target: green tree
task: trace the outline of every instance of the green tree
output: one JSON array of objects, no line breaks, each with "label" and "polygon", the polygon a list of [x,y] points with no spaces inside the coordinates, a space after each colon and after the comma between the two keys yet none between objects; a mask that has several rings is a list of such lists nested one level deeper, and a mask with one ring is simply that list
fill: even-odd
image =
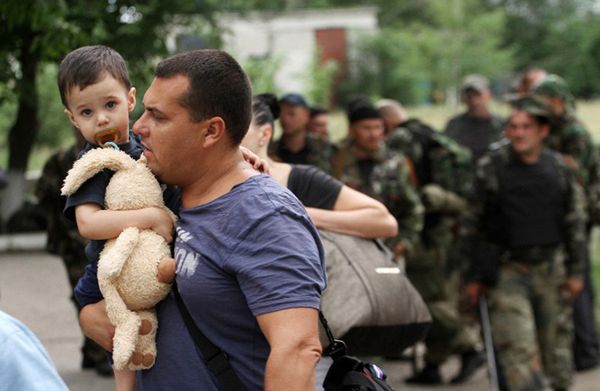
[{"label": "green tree", "polygon": [[346,85],[346,92],[363,93],[394,98],[409,104],[420,102],[429,95],[433,89],[452,92],[465,74],[477,72],[490,77],[495,77],[507,72],[512,66],[512,49],[503,45],[502,38],[505,26],[505,14],[502,9],[489,7],[478,0],[451,0],[447,1],[422,1],[410,8],[392,7],[398,11],[406,11],[408,15],[415,15],[414,20],[406,20],[404,24],[388,22],[388,27],[383,28],[376,37],[366,37],[352,61],[353,79]]},{"label": "green tree", "polygon": [[[7,218],[21,205],[24,191],[24,173],[40,127],[40,107],[38,85],[38,77],[45,63],[57,63],[68,51],[85,44],[106,44],[121,52],[128,61],[134,79],[147,80],[156,58],[166,53],[165,38],[167,29],[174,23],[185,23],[187,16],[204,16],[207,23],[211,24],[214,11],[219,4],[216,0],[200,1],[172,0],[168,2],[157,0],[149,0],[136,6],[129,1],[117,0],[95,1],[71,0],[5,0],[0,3],[0,78],[0,103],[12,98],[16,101],[15,117],[8,132],[8,173],[10,184],[4,195],[1,212],[3,218]],[[14,94],[6,93],[8,85],[13,90]]]}]

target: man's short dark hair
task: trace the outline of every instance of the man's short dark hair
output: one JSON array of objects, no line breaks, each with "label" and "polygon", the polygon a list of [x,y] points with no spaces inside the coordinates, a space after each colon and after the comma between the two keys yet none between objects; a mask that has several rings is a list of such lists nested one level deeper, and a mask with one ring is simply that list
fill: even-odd
[{"label": "man's short dark hair", "polygon": [[58,75],[58,85],[62,102],[65,107],[68,107],[67,96],[72,88],[76,86],[82,89],[96,83],[107,73],[113,77],[122,84],[124,88],[128,91],[132,86],[130,81],[126,63],[122,56],[114,49],[101,45],[85,46],[74,50],[65,56],[60,65]]},{"label": "man's short dark hair", "polygon": [[181,98],[181,104],[188,109],[192,121],[197,122],[215,116],[219,116],[224,120],[229,137],[234,145],[239,145],[247,132],[251,119],[251,88],[249,80],[241,67],[232,56],[221,50],[207,49],[201,49],[178,54],[162,61],[158,65],[155,72],[156,78],[168,78],[180,75],[189,77],[189,89]]}]

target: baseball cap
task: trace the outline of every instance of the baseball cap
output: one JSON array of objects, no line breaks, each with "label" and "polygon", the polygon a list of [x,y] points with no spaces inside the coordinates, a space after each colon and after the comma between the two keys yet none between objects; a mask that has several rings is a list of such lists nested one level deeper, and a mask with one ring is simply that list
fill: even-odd
[{"label": "baseball cap", "polygon": [[470,89],[474,90],[480,93],[485,91],[489,89],[489,82],[487,78],[482,75],[478,74],[472,74],[464,77],[461,88],[462,93],[463,92]]},{"label": "baseball cap", "polygon": [[281,97],[279,101],[280,105],[284,103],[293,106],[301,106],[307,108],[309,107],[305,99],[301,94],[297,93],[288,93]]}]

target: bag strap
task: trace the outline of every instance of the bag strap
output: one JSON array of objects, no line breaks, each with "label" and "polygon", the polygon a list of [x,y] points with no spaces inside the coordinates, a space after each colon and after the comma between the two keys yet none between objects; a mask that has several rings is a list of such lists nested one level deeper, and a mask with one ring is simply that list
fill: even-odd
[{"label": "bag strap", "polygon": [[331,357],[334,361],[341,357],[346,355],[346,346],[345,342],[341,340],[335,339],[326,319],[323,313],[319,309],[319,318],[328,338],[329,344],[323,351],[323,355]]},{"label": "bag strap", "polygon": [[212,342],[202,333],[193,320],[179,292],[176,282],[173,282],[172,288],[178,307],[187,329],[197,347],[203,355],[205,364],[211,372],[216,378],[219,385],[222,390],[231,391],[237,391],[245,389],[231,366],[228,355]]},{"label": "bag strap", "polygon": [[[172,288],[178,307],[187,329],[199,350],[201,351],[206,365],[216,378],[221,388],[228,391],[237,391],[245,389],[231,366],[228,355],[212,342],[202,333],[193,320],[179,292],[176,282],[174,280]],[[319,309],[319,318],[328,338],[329,344],[324,350],[323,354],[331,357],[334,361],[341,357],[346,355],[346,344],[341,340],[335,339],[326,319],[323,313]]]}]

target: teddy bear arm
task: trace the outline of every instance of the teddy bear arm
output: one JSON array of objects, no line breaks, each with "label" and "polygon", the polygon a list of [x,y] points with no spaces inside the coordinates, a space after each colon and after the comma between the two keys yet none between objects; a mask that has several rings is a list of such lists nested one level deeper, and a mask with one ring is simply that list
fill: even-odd
[{"label": "teddy bear arm", "polygon": [[129,227],[124,230],[117,238],[113,247],[108,250],[107,252],[102,254],[103,262],[99,263],[98,273],[101,273],[109,279],[115,279],[121,272],[125,263],[135,249],[140,237],[139,235],[140,231],[134,227]]}]

